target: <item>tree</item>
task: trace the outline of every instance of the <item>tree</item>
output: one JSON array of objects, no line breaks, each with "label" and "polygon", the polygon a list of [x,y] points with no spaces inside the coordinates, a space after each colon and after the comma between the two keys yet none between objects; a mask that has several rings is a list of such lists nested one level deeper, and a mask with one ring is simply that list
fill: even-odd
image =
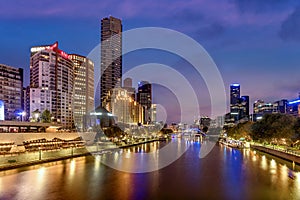
[{"label": "tree", "polygon": [[233,127],[227,129],[227,132],[228,136],[233,137],[231,138],[238,139],[243,138],[250,139],[251,131],[251,127],[253,123],[254,122],[243,122],[238,124]]},{"label": "tree", "polygon": [[41,115],[41,122],[46,123],[50,123],[51,121],[51,115],[50,111],[46,109],[46,110],[43,111]]},{"label": "tree", "polygon": [[295,121],[293,128],[294,130],[294,136],[292,136],[292,139],[293,145],[299,142],[300,138],[300,118],[298,117]]},{"label": "tree", "polygon": [[289,115],[287,115],[278,113],[276,114],[264,114],[263,119],[253,124],[251,128],[251,137],[255,140],[262,140],[266,142],[271,142],[276,144],[281,143],[282,140],[287,140],[285,141],[291,143],[291,139],[294,134],[294,128],[295,118]]},{"label": "tree", "polygon": [[32,117],[33,115],[32,121],[35,122],[39,122],[40,118],[40,112],[37,108],[36,110],[32,112]]}]

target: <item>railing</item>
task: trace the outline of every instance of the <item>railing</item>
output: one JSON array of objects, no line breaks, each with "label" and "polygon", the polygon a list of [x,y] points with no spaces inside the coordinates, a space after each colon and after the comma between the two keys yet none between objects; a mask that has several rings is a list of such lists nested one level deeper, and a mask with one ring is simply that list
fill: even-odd
[{"label": "railing", "polygon": [[25,165],[36,164],[43,162],[58,160],[79,156],[83,156],[92,153],[100,153],[104,151],[111,150],[119,148],[130,147],[130,146],[142,144],[148,142],[158,141],[159,138],[155,139],[147,140],[141,142],[137,142],[129,144],[124,144],[118,147],[115,143],[109,142],[105,142],[99,143],[95,145],[91,145],[83,147],[75,147],[56,149],[51,149],[47,150],[41,149],[34,151],[28,151],[22,152],[8,153],[0,154],[0,169],[7,169],[21,166]]},{"label": "railing", "polygon": [[253,142],[252,141],[251,145],[262,146],[262,147],[278,151],[286,153],[291,155],[300,156],[300,150],[295,149],[290,147],[278,146],[276,145],[264,144]]}]

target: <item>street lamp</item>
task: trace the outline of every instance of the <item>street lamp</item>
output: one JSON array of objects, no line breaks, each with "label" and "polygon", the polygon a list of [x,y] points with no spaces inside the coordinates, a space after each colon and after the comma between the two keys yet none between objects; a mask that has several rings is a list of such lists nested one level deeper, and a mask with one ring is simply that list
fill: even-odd
[{"label": "street lamp", "polygon": [[26,116],[26,112],[24,111],[21,113],[22,117],[22,121],[24,121],[24,117]]}]

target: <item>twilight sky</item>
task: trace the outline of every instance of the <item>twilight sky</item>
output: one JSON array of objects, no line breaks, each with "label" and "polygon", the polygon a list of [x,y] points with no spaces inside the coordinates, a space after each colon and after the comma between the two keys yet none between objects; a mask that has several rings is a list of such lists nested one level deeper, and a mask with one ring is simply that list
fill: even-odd
[{"label": "twilight sky", "polygon": [[[283,98],[290,99],[296,98],[300,89],[300,5],[297,0],[196,0],[186,1],[176,0],[142,1],[138,0],[122,1],[109,0],[105,1],[93,0],[80,1],[68,0],[55,1],[45,0],[40,1],[32,0],[1,0],[0,5],[0,62],[11,66],[24,68],[25,87],[29,82],[29,50],[31,46],[43,44],[51,44],[58,40],[60,48],[68,53],[75,53],[86,55],[100,42],[100,19],[110,15],[123,19],[123,30],[148,26],[163,27],[179,31],[193,38],[203,46],[218,66],[224,81],[227,96],[230,83],[237,82],[241,84],[241,94],[250,96],[251,105],[257,98],[272,102]],[[210,115],[210,104],[209,95],[202,79],[194,75],[193,71],[186,61],[178,57],[165,52],[146,50],[124,56],[124,72],[134,66],[154,62],[165,64],[177,69],[191,81],[194,88],[201,92],[197,93],[200,104],[200,114]],[[165,106],[165,110],[174,111],[179,104],[174,100],[167,100],[156,94],[155,101]],[[173,96],[168,89],[156,87],[155,91]],[[168,121],[176,121],[176,117],[168,116]]]}]

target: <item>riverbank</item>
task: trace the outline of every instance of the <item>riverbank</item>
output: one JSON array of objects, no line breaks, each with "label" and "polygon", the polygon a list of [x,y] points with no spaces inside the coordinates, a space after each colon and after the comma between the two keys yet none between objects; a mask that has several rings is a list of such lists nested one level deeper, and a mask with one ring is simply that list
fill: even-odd
[{"label": "riverbank", "polygon": [[148,143],[160,141],[167,141],[160,139],[153,139],[151,140],[141,141],[141,142],[130,144],[119,146],[113,145],[111,142],[107,145],[101,145],[103,146],[98,145],[88,146],[80,148],[71,148],[58,150],[46,151],[40,151],[20,153],[18,154],[2,155],[0,158],[0,171],[19,168],[20,167],[28,166],[45,163],[49,162],[53,162],[77,157],[88,156],[98,153],[103,154],[110,150],[114,150],[120,148],[126,148],[143,144]]},{"label": "riverbank", "polygon": [[300,156],[297,155],[287,151],[275,149],[261,145],[251,144],[251,148],[252,148],[259,151],[272,155],[285,160],[293,162],[299,165],[300,165]]}]

